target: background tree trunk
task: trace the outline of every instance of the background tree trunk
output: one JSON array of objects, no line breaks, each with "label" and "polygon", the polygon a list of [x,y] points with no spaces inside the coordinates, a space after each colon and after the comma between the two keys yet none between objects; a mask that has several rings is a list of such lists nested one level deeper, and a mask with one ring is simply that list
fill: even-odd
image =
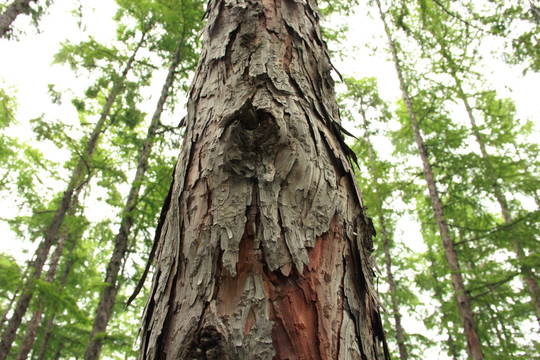
[{"label": "background tree trunk", "polygon": [[480,339],[468,296],[465,290],[463,278],[460,268],[458,258],[450,232],[444,216],[443,206],[438,191],[425,144],[421,135],[416,116],[403,75],[397,54],[395,45],[385,19],[381,6],[380,1],[375,0],[385,29],[391,53],[398,77],[404,101],[410,120],[410,124],[417,147],[422,161],[424,177],[428,188],[434,215],[438,226],[442,242],[450,271],[456,297],[458,307],[464,328],[468,347],[472,360],[484,360]]},{"label": "background tree trunk", "polygon": [[175,52],[173,54],[166,79],[157,105],[147,132],[147,136],[143,144],[139,155],[136,173],[122,214],[122,220],[118,231],[115,238],[115,246],[106,271],[105,284],[100,298],[90,337],[90,341],[86,349],[84,359],[87,360],[98,360],[103,341],[103,336],[97,336],[95,335],[105,332],[112,315],[118,289],[117,276],[123,262],[124,256],[128,246],[128,240],[134,220],[134,212],[139,198],[139,194],[146,172],[148,168],[148,164],[163,110],[173,84],[176,70],[181,60],[181,50],[185,44],[183,36],[178,42]]},{"label": "background tree trunk", "polygon": [[[32,348],[42,317],[44,309],[44,305],[40,304],[34,312],[32,317],[28,324],[23,340],[15,360],[23,360],[27,358]],[[49,268],[45,277],[44,281],[52,283],[54,279],[68,235],[68,231],[67,230],[59,237],[56,248],[51,257]]]},{"label": "background tree trunk", "polygon": [[[141,39],[133,51],[124,68],[119,81],[115,81],[100,114],[100,117],[87,141],[84,152],[80,158],[71,176],[67,187],[63,194],[62,198],[58,207],[50,224],[45,232],[43,241],[39,245],[30,275],[34,279],[39,279],[50,250],[58,238],[62,223],[73,201],[74,193],[80,191],[79,187],[85,183],[85,179],[89,172],[89,164],[98,145],[100,137],[104,130],[106,121],[109,115],[111,109],[117,97],[120,93],[122,89],[128,73],[132,68],[136,56],[138,51],[146,39],[146,36],[149,29],[147,28],[145,32],[141,34]],[[0,343],[0,360],[6,359],[16,335],[18,329],[27,310],[33,295],[34,289],[26,284],[12,316],[3,334]]]},{"label": "background tree trunk", "polygon": [[4,36],[9,30],[14,20],[22,13],[29,13],[30,2],[35,2],[38,0],[15,0],[7,7],[4,13],[0,14],[0,38]]},{"label": "background tree trunk", "polygon": [[249,1],[211,0],[208,5],[204,45],[188,103],[187,128],[170,195],[166,201],[156,235],[158,241],[157,262],[153,283],[144,315],[139,358],[144,359],[201,358],[224,359],[328,359],[332,358],[377,359],[388,357],[376,296],[373,289],[371,260],[373,228],[365,213],[356,181],[346,154],[350,151],[343,141],[327,50],[321,36],[315,1]]},{"label": "background tree trunk", "polygon": [[[378,204],[378,213],[380,224],[380,230],[383,243],[385,260],[386,274],[391,299],[392,311],[395,323],[396,339],[400,356],[400,360],[407,360],[408,356],[405,337],[405,331],[402,325],[397,292],[392,269],[392,262],[390,248],[390,240],[386,225],[386,219],[383,208],[384,202],[377,185],[375,185],[374,190]],[[380,179],[377,170],[376,156],[374,152],[370,137],[369,124],[363,107],[360,112],[363,122],[364,136],[368,150],[369,164],[369,170],[374,180],[374,184],[378,184]]]},{"label": "background tree trunk", "polygon": [[[451,54],[446,47],[446,44],[441,40],[440,36],[435,36],[440,48],[441,54],[448,64],[448,70],[454,82],[457,95],[461,100],[464,106],[470,122],[472,132],[480,150],[481,155],[486,165],[486,174],[492,183],[493,194],[497,201],[501,209],[501,214],[506,225],[512,226],[514,222],[508,201],[499,183],[499,179],[494,170],[492,162],[474,116],[472,107],[466,94],[463,88],[463,84],[456,69],[456,64]],[[524,286],[528,288],[531,296],[531,301],[535,307],[537,320],[540,325],[540,290],[538,284],[530,267],[522,263],[525,256],[520,240],[517,235],[512,235],[512,240],[517,262],[524,281]]]},{"label": "background tree trunk", "polygon": [[[39,360],[44,360],[47,352],[47,348],[53,329],[54,321],[57,313],[56,310],[50,314],[48,319],[46,328],[44,332],[43,338],[37,358]],[[70,271],[73,252],[77,243],[77,239],[73,239],[68,253],[67,258],[60,281],[60,285],[65,285],[68,275]],[[61,347],[57,350],[61,352]]]}]

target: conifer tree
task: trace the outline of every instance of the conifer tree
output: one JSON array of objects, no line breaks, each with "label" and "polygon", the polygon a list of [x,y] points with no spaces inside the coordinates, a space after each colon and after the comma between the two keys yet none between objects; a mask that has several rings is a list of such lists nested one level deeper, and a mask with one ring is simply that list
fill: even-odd
[{"label": "conifer tree", "polygon": [[421,135],[415,109],[408,90],[409,84],[405,78],[401,67],[395,43],[387,23],[379,0],[375,0],[383,23],[393,61],[396,68],[400,86],[407,113],[408,119],[419,154],[422,160],[423,172],[424,176],[429,192],[434,216],[438,226],[447,261],[450,271],[455,295],[466,336],[468,349],[473,360],[478,360],[484,359],[481,343],[471,306],[464,284],[463,277],[453,239],[445,217],[440,195],[435,180],[427,149],[424,140]]},{"label": "conifer tree", "polygon": [[[134,225],[136,208],[139,204],[139,194],[148,168],[153,145],[156,141],[157,132],[160,124],[160,118],[172,88],[179,66],[183,63],[190,64],[196,60],[189,56],[194,53],[189,47],[190,37],[197,31],[199,19],[202,15],[202,9],[197,2],[191,2],[183,0],[179,2],[173,1],[167,4],[159,4],[166,9],[155,8],[149,16],[170,15],[166,12],[173,10],[181,17],[174,20],[173,24],[162,24],[168,31],[166,36],[176,38],[176,44],[170,56],[170,63],[167,76],[163,85],[160,97],[148,128],[146,137],[143,142],[138,157],[135,177],[132,182],[123,210],[120,216],[122,220],[115,237],[113,253],[109,261],[105,278],[105,282],[96,313],[89,343],[85,353],[85,360],[97,359],[101,350],[103,335],[112,315],[118,289],[117,277],[123,263],[132,227]],[[181,27],[176,27],[173,32],[173,26],[179,23]]]},{"label": "conifer tree", "polygon": [[[82,153],[77,161],[65,190],[55,211],[54,216],[43,235],[43,239],[38,248],[32,266],[31,279],[38,280],[41,276],[42,270],[51,248],[57,241],[64,218],[69,210],[75,191],[85,180],[89,173],[89,165],[95,152],[99,139],[103,132],[112,107],[123,88],[127,76],[134,64],[138,52],[145,42],[150,27],[149,23],[142,30],[139,40],[121,72],[112,79],[112,86],[101,111],[99,118],[91,134],[84,140],[86,144]],[[19,327],[31,301],[34,291],[31,286],[26,285],[18,300],[17,304],[5,330],[4,330],[0,344],[0,360],[6,359]]]},{"label": "conifer tree", "polygon": [[[478,54],[468,49],[475,46],[478,35],[465,28],[455,29],[460,24],[455,21],[454,28],[450,29],[450,20],[445,10],[447,5],[439,1],[433,7],[423,6],[423,15],[430,20],[423,22],[424,35],[421,41],[424,47],[429,47],[431,42],[438,50],[441,60],[440,69],[449,74],[454,84],[451,88],[464,107],[466,113],[469,120],[472,134],[479,148],[481,157],[484,163],[484,173],[491,186],[491,192],[499,205],[504,223],[510,228],[515,224],[507,197],[500,183],[506,181],[497,175],[493,162],[493,158],[488,152],[484,137],[481,133],[475,112],[474,103],[476,99],[465,90],[466,85],[470,89],[471,85],[464,84],[474,76],[471,61],[478,61]],[[509,232],[520,271],[529,290],[532,301],[536,309],[536,316],[540,324],[540,291],[532,270],[523,262],[525,255],[521,241],[515,232]],[[457,43],[459,38],[461,52],[459,56],[450,46]],[[476,107],[476,113],[482,116],[488,115],[482,110],[488,110],[490,107]],[[426,33],[431,37],[431,41],[425,38]],[[484,96],[485,101],[492,98]]]},{"label": "conifer tree", "polygon": [[408,356],[405,331],[402,324],[400,310],[400,301],[392,268],[391,241],[393,230],[391,215],[396,215],[384,207],[393,190],[388,174],[389,164],[380,159],[371,140],[371,135],[373,131],[373,126],[368,119],[368,113],[376,113],[375,118],[378,122],[388,121],[390,115],[385,103],[378,94],[376,78],[366,78],[358,80],[351,78],[345,78],[347,90],[343,97],[354,102],[352,108],[359,113],[361,123],[364,133],[362,141],[357,142],[353,148],[357,154],[360,162],[366,165],[369,175],[369,182],[361,182],[365,175],[361,175],[359,181],[364,189],[374,194],[374,196],[366,196],[366,200],[370,203],[370,209],[375,212],[374,221],[375,227],[378,231],[382,240],[387,283],[389,287],[390,303],[394,320],[396,340],[400,359],[406,360]]}]

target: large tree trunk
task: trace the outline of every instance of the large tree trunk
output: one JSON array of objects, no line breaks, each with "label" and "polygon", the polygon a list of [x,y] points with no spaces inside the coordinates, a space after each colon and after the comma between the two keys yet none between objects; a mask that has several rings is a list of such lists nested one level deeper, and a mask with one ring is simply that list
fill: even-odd
[{"label": "large tree trunk", "polygon": [[375,0],[383,23],[398,77],[403,98],[410,120],[410,124],[417,147],[422,161],[424,177],[427,185],[435,218],[438,226],[450,273],[462,322],[464,327],[468,347],[472,360],[484,360],[481,344],[470,303],[467,293],[466,293],[457,255],[449,229],[445,219],[443,207],[435,181],[428,155],[427,149],[421,135],[416,116],[403,75],[397,54],[395,45],[389,29],[379,0]]},{"label": "large tree trunk", "polygon": [[96,312],[89,343],[86,349],[84,359],[87,360],[98,359],[103,343],[103,337],[95,335],[105,332],[112,315],[118,289],[117,278],[120,268],[124,260],[124,256],[128,245],[128,240],[134,220],[134,211],[139,198],[139,194],[148,166],[148,164],[163,110],[173,84],[176,70],[181,60],[181,50],[184,45],[184,39],[183,37],[178,41],[176,50],[173,54],[166,79],[157,105],[147,132],[147,136],[143,144],[139,155],[136,173],[123,211],[121,224],[115,239],[115,245],[106,272],[105,283]]},{"label": "large tree trunk", "polygon": [[345,155],[348,149],[342,140],[328,54],[318,25],[319,15],[314,1],[282,0],[210,0],[208,7],[208,19],[202,53],[188,102],[187,128],[172,187],[156,235],[159,245],[154,279],[144,315],[139,358],[147,359],[380,359],[388,356],[375,292],[372,283],[371,257],[373,228],[365,213],[352,169]]},{"label": "large tree trunk", "polygon": [[4,13],[0,14],[0,38],[4,36],[10,29],[11,25],[18,15],[22,13],[29,13],[30,9],[30,2],[35,2],[38,0],[15,0],[5,9]]},{"label": "large tree trunk", "polygon": [[[57,240],[62,223],[66,214],[70,208],[74,195],[77,190],[86,180],[85,178],[89,175],[89,164],[97,147],[100,137],[104,130],[105,125],[111,109],[117,97],[120,93],[124,86],[124,82],[128,73],[131,69],[135,60],[136,54],[145,41],[148,29],[146,29],[124,68],[119,81],[115,82],[108,96],[101,112],[100,117],[87,141],[84,153],[81,156],[76,167],[71,175],[68,185],[56,210],[51,223],[45,232],[44,237],[38,248],[30,276],[37,281],[41,276],[42,270],[51,248]],[[34,290],[31,286],[26,285],[23,291],[12,316],[2,336],[0,344],[0,360],[5,360],[10,350],[18,329],[26,312],[32,298]]]}]

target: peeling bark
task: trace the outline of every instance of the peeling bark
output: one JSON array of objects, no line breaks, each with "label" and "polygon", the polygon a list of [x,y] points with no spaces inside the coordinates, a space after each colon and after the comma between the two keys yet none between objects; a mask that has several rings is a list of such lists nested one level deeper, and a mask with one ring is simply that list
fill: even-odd
[{"label": "peeling bark", "polygon": [[158,227],[157,263],[150,295],[144,312],[139,359],[146,359],[380,359],[388,357],[376,295],[373,289],[371,260],[373,227],[366,216],[354,174],[346,155],[348,151],[341,134],[328,54],[318,26],[319,17],[314,0],[210,0],[203,49],[190,94],[184,141],[175,172],[170,200],[165,204],[162,221]]}]

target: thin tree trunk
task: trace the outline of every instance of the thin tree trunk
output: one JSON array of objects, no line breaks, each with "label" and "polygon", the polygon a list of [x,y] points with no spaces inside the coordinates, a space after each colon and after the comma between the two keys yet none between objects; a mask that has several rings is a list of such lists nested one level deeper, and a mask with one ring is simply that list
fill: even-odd
[{"label": "thin tree trunk", "polygon": [[[477,125],[475,117],[467,96],[464,91],[462,81],[457,73],[452,55],[447,50],[446,45],[437,35],[435,37],[440,46],[440,50],[442,55],[448,62],[450,73],[455,83],[458,97],[462,100],[470,121],[472,131],[480,150],[483,159],[486,165],[487,175],[492,185],[493,193],[500,207],[505,224],[512,225],[513,221],[507,199],[502,190],[498,182],[498,178],[494,170],[485,145]],[[536,314],[537,320],[540,325],[540,290],[537,282],[529,266],[523,265],[524,252],[520,241],[518,237],[512,236],[514,250],[524,282],[525,287],[527,287],[531,296],[531,300],[536,308]]]},{"label": "thin tree trunk", "polygon": [[[144,42],[149,29],[147,28],[126,64],[119,81],[114,83],[94,129],[87,142],[85,150],[78,162],[76,167],[70,178],[70,180],[59,205],[55,212],[53,219],[46,231],[44,239],[39,246],[35,261],[34,262],[31,276],[33,280],[39,279],[41,275],[44,264],[48,256],[50,249],[54,244],[58,237],[59,231],[64,218],[72,202],[74,192],[79,185],[83,182],[84,178],[90,170],[88,167],[98,143],[100,136],[104,130],[105,123],[113,104],[123,87],[123,82],[133,65],[137,52]],[[34,291],[33,287],[27,284],[18,302],[15,310],[2,336],[0,344],[0,360],[6,359],[19,327],[26,312]]]},{"label": "thin tree trunk", "polygon": [[[45,360],[46,351],[49,339],[53,328],[56,311],[51,314],[51,315],[47,322],[47,326],[44,334],[38,357],[38,360]],[[77,242],[77,239],[73,239],[69,250],[69,254],[60,280],[60,284],[64,285],[67,279],[70,270],[71,258]]]},{"label": "thin tree trunk", "polygon": [[[15,360],[23,360],[27,358],[33,346],[38,329],[42,319],[44,309],[44,305],[39,305],[38,310],[37,308],[27,326],[26,332]],[[51,256],[49,263],[49,268],[43,280],[52,284],[58,268],[69,233],[69,229],[65,229],[63,233],[59,236],[55,250]],[[79,196],[84,186],[84,183],[78,186],[73,197],[69,213],[73,215],[79,201]]]},{"label": "thin tree trunk", "polygon": [[55,354],[54,358],[55,360],[59,360],[64,346],[63,344],[60,344]]},{"label": "thin tree trunk", "polygon": [[410,118],[410,123],[414,138],[419,151],[423,166],[423,171],[429,192],[434,213],[438,226],[450,271],[458,306],[465,332],[468,347],[473,360],[480,360],[484,358],[480,340],[470,304],[465,288],[457,256],[448,226],[445,220],[443,208],[437,188],[429,160],[428,153],[419,129],[416,117],[399,62],[395,46],[383,12],[381,6],[380,1],[376,0],[382,22],[383,22],[388,41],[397,73],[403,98]]},{"label": "thin tree trunk", "polygon": [[29,6],[31,2],[35,2],[38,0],[14,0],[6,9],[3,14],[0,14],[0,38],[5,36],[5,35],[10,29],[11,25],[18,15],[24,13],[28,13],[30,10]]},{"label": "thin tree trunk", "polygon": [[373,227],[366,216],[353,171],[346,155],[349,150],[343,141],[327,50],[321,36],[315,1],[248,1],[210,0],[203,49],[188,101],[187,127],[170,195],[166,201],[156,235],[158,243],[157,262],[153,283],[145,310],[139,359],[327,359],[344,358],[381,359],[388,356],[372,278],[371,260]]},{"label": "thin tree trunk", "polygon": [[118,289],[117,280],[118,273],[123,261],[124,255],[127,249],[128,239],[134,220],[134,211],[137,205],[140,190],[148,167],[148,163],[159,125],[162,112],[174,80],[175,73],[181,59],[181,51],[184,45],[184,36],[178,42],[169,67],[168,74],[162,89],[161,95],[159,99],[148,130],[147,135],[139,155],[136,173],[123,211],[121,224],[115,239],[115,244],[112,255],[107,268],[105,279],[105,283],[96,312],[89,343],[86,349],[84,359],[87,360],[97,360],[101,350],[103,342],[103,337],[95,335],[104,333],[112,315]]},{"label": "thin tree trunk", "polygon": [[[433,279],[435,299],[442,305],[444,303],[443,292],[442,287],[439,285],[441,282],[434,270],[431,270],[431,275]],[[458,360],[459,358],[455,344],[455,341],[449,328],[447,328],[448,334],[448,338],[446,341],[448,348],[453,360]],[[428,257],[431,263],[431,269],[435,269],[436,263],[433,253],[432,249],[428,247]],[[444,319],[448,317],[447,313],[442,313],[443,323],[447,321]]]},{"label": "thin tree trunk", "polygon": [[14,291],[9,303],[4,313],[3,313],[0,325],[0,331],[4,331],[4,324],[8,319],[8,315],[12,308],[19,293],[22,289],[24,284],[22,280],[26,278],[27,277],[31,267],[31,264],[34,262],[30,260],[27,264],[25,271],[21,278],[21,282],[19,282],[19,283],[15,291]]},{"label": "thin tree trunk", "polygon": [[[393,316],[395,321],[396,339],[401,360],[407,360],[408,356],[405,339],[405,332],[402,325],[397,293],[396,292],[396,287],[391,267],[392,263],[390,250],[389,237],[386,225],[386,221],[383,209],[383,199],[376,185],[374,189],[378,203],[381,234],[384,247],[386,273],[392,305]],[[375,155],[369,134],[369,126],[366,115],[364,110],[362,108],[361,115],[363,120],[364,134],[367,144],[370,163],[370,171],[377,185],[378,182],[378,171],[377,171]]]},{"label": "thin tree trunk", "polygon": [[49,342],[53,327],[56,314],[56,312],[54,312],[47,321],[47,325],[45,331],[38,356],[37,360],[45,360],[46,353],[48,344]]},{"label": "thin tree trunk", "polygon": [[[28,324],[25,335],[22,342],[15,360],[22,360],[26,359],[32,348],[42,317],[44,309],[44,305],[39,305],[38,309],[34,313]],[[51,283],[54,279],[55,274],[58,267],[67,237],[67,232],[64,232],[59,238],[56,248],[51,257],[50,261],[50,265],[44,280]]]}]

